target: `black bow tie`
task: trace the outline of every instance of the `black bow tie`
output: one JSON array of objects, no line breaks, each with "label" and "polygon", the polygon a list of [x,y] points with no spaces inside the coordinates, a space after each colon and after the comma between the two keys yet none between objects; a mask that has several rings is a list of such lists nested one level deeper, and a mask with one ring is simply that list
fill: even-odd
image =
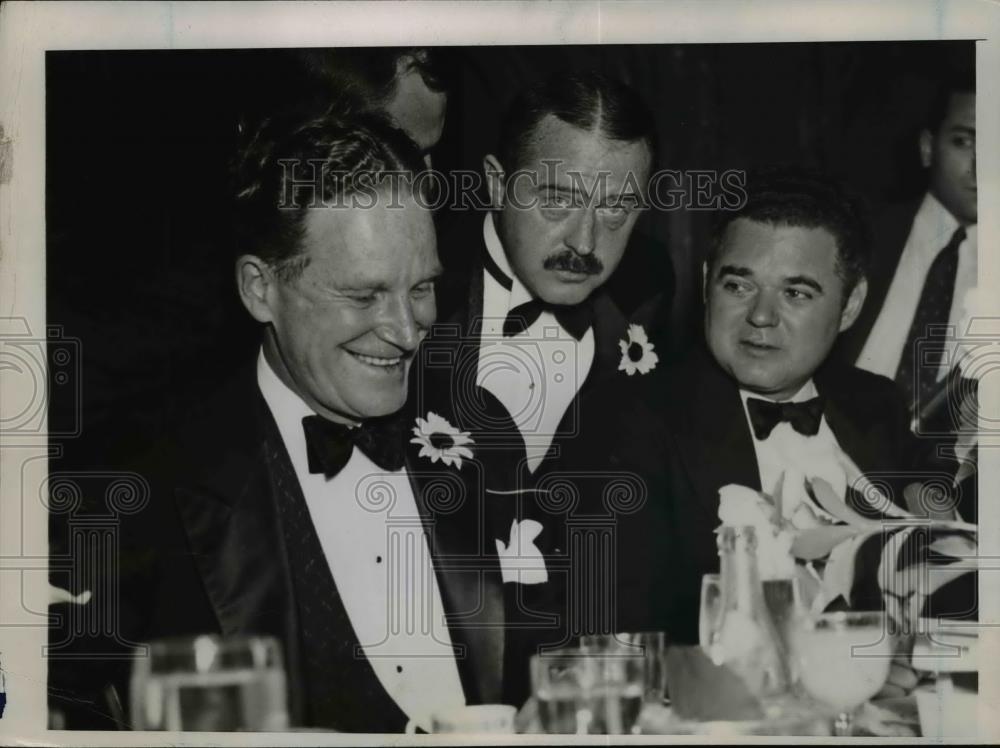
[{"label": "black bow tie", "polygon": [[[537,299],[533,299],[509,310],[503,324],[503,337],[510,337],[521,333],[537,321],[542,312],[548,311],[553,314],[563,329],[579,341],[591,326],[593,314],[589,299],[580,304],[571,306],[550,304]],[[495,262],[489,252],[485,250],[483,258],[484,269],[507,291],[511,291],[514,283]]]},{"label": "black bow tie", "polygon": [[405,420],[399,412],[388,416],[369,419],[355,428],[328,420],[318,415],[307,416],[302,419],[307,445],[308,466],[310,473],[322,473],[329,479],[340,472],[349,460],[355,445],[382,470],[395,471],[403,467],[405,455]]},{"label": "black bow tie", "polygon": [[796,432],[810,437],[818,433],[824,405],[822,397],[817,397],[803,402],[775,402],[754,398],[747,398],[747,407],[754,434],[758,440],[764,440],[769,436],[777,424],[783,421],[788,422]]},{"label": "black bow tie", "polygon": [[592,307],[587,301],[571,306],[550,304],[537,299],[533,299],[515,307],[508,312],[503,325],[503,336],[508,337],[516,335],[529,328],[539,317],[543,312],[547,311],[554,315],[560,326],[577,340],[581,339],[592,324]]}]

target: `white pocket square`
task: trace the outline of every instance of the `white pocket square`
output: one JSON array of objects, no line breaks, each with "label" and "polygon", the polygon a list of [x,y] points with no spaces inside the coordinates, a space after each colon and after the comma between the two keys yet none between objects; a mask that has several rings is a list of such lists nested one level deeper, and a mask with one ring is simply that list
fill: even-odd
[{"label": "white pocket square", "polygon": [[511,525],[509,542],[505,544],[500,538],[495,540],[501,567],[503,583],[514,582],[522,584],[540,584],[548,581],[547,571],[542,553],[533,542],[544,528],[538,521],[528,519],[520,522],[513,520]]}]

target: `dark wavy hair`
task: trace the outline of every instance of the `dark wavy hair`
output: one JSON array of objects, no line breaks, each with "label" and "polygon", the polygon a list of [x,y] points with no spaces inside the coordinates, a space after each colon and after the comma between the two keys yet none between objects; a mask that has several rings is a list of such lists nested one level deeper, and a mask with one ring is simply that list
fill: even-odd
[{"label": "dark wavy hair", "polygon": [[748,171],[745,189],[748,201],[737,210],[724,210],[716,214],[707,259],[711,277],[726,230],[731,223],[740,218],[773,225],[825,229],[834,237],[837,247],[836,267],[844,285],[844,300],[869,269],[871,237],[866,206],[860,198],[847,190],[841,183],[818,171],[800,167],[776,166]]},{"label": "dark wavy hair", "polygon": [[389,184],[412,188],[414,176],[424,169],[417,146],[400,130],[392,126],[384,117],[369,113],[347,120],[324,116],[303,119],[295,116],[277,116],[266,120],[240,144],[231,167],[233,203],[232,214],[234,248],[237,254],[253,254],[265,261],[287,280],[294,277],[306,267],[301,253],[306,211],[312,206],[342,206],[353,193],[372,195]]},{"label": "dark wavy hair", "polygon": [[644,141],[655,159],[656,141],[656,129],[653,115],[638,92],[625,83],[596,70],[578,71],[557,71],[524,90],[512,101],[501,124],[498,156],[505,170],[512,173],[523,165],[528,150],[533,143],[540,122],[550,114],[570,125],[585,130],[597,128],[607,139],[628,142]]}]

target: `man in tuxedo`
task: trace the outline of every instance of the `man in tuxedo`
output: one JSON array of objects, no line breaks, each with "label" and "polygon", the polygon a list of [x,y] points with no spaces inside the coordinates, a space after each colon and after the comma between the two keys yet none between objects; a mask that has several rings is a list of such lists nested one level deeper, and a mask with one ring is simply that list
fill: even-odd
[{"label": "man in tuxedo", "polygon": [[[638,438],[625,448],[611,442],[609,459],[645,478],[651,499],[647,520],[653,528],[646,537],[653,598],[660,607],[651,623],[668,631],[673,641],[697,643],[701,577],[720,570],[715,535],[719,523],[719,489],[732,483],[772,494],[780,487],[786,507],[794,507],[794,521],[810,527],[830,516],[805,487],[806,479],[823,478],[848,507],[872,518],[891,510],[888,501],[902,501],[892,484],[914,466],[916,460],[904,405],[895,384],[883,377],[826,360],[838,335],[855,321],[866,297],[867,236],[856,204],[836,184],[809,172],[773,170],[748,177],[746,205],[737,211],[721,213],[705,266],[705,345],[679,364],[637,383],[631,398],[607,407],[605,418],[629,422]],[[883,471],[892,488],[880,503],[853,490],[858,472]]]},{"label": "man in tuxedo", "polygon": [[502,460],[515,464],[516,489],[505,494],[488,489],[487,512],[498,529],[527,521],[536,523],[530,552],[542,555],[546,569],[533,574],[515,570],[505,576],[508,616],[519,623],[509,631],[509,649],[521,651],[522,684],[526,683],[527,658],[543,645],[563,645],[586,630],[613,631],[615,582],[614,559],[602,556],[616,531],[620,509],[641,493],[632,476],[623,475],[626,495],[593,507],[575,501],[576,485],[609,479],[610,465],[588,462],[589,450],[617,437],[588,413],[597,403],[592,396],[604,384],[621,393],[655,367],[657,357],[642,330],[634,329],[603,288],[623,258],[644,197],[654,155],[654,122],[636,91],[597,71],[553,73],[516,96],[502,125],[498,151],[483,158],[491,210],[477,218],[474,235],[455,238],[447,256],[457,258],[439,287],[440,319],[422,354],[425,391],[446,392],[463,429],[481,429],[493,450],[483,460]]},{"label": "man in tuxedo", "polygon": [[436,317],[434,282],[440,270],[432,218],[410,186],[421,165],[419,152],[407,137],[378,119],[289,121],[281,118],[267,122],[242,150],[236,168],[237,287],[244,306],[261,327],[262,343],[257,357],[156,455],[159,470],[150,511],[141,513],[132,538],[154,539],[149,572],[132,580],[137,599],[152,606],[138,630],[142,638],[176,634],[271,635],[283,645],[292,724],[345,731],[400,732],[409,720],[427,730],[434,710],[502,699],[503,619],[501,580],[492,541],[484,545],[481,466],[475,457],[477,433],[451,427],[456,419],[445,401],[417,410],[408,398],[409,371],[419,346]]},{"label": "man in tuxedo", "polygon": [[[928,189],[920,200],[888,209],[874,224],[874,247],[869,300],[855,327],[838,343],[839,353],[859,367],[895,380],[901,386],[913,419],[914,429],[926,433],[935,429],[933,413],[947,409],[947,398],[935,397],[947,386],[954,363],[954,341],[967,333],[958,327],[969,319],[969,293],[977,281],[977,212],[975,90],[972,76],[951,78],[938,89],[919,139],[919,157],[928,177]],[[946,355],[936,357],[932,368],[920,363],[919,350],[927,352],[937,337],[935,348]],[[950,341],[945,339],[944,329],[951,327]]]}]

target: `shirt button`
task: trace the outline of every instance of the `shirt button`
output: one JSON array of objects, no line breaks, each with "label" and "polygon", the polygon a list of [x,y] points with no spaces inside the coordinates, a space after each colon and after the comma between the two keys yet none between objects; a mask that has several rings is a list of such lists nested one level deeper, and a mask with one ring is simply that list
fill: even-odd
[{"label": "shirt button", "polygon": [[382,558],[379,554],[377,557],[376,555],[376,563],[380,563],[379,564],[382,562]]},{"label": "shirt button", "polygon": [[397,673],[402,673],[403,671],[403,667],[399,665],[397,665],[396,668]]}]

